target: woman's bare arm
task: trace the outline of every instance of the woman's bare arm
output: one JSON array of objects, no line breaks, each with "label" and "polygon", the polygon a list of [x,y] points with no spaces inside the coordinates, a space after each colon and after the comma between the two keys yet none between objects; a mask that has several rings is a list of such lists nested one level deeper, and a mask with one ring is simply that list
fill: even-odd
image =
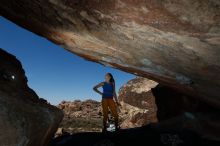
[{"label": "woman's bare arm", "polygon": [[93,90],[101,95],[104,94],[102,92],[97,89],[101,87],[105,84],[102,82],[93,87]]}]

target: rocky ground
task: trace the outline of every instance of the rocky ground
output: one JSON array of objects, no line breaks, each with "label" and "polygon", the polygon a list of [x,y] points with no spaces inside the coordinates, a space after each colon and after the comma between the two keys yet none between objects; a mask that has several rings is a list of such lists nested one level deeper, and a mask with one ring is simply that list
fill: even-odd
[{"label": "rocky ground", "polygon": [[100,102],[92,100],[68,102],[63,102],[57,106],[64,111],[65,115],[55,138],[51,142],[51,146],[68,146],[72,145],[81,146],[111,146],[132,145],[145,146],[146,144],[162,146],[193,146],[197,145],[204,146],[216,146],[220,145],[219,128],[219,110],[193,98],[182,94],[173,89],[159,84],[151,80],[138,77],[129,81],[119,90],[119,100],[122,106],[119,109],[121,130],[115,133],[110,133],[101,134],[102,120],[102,116]]},{"label": "rocky ground", "polygon": [[[44,100],[39,98],[34,91],[27,86],[27,79],[20,63],[15,57],[0,49],[0,67],[0,98],[1,102],[0,119],[0,146],[12,146],[16,145],[27,146],[48,146],[49,141],[51,146],[68,146],[72,145],[79,146],[109,146],[136,145],[140,146],[148,144],[154,145],[183,146],[192,146],[196,145],[205,146],[220,146],[220,122],[219,109],[212,106],[203,101],[180,93],[173,89],[144,78],[136,78],[130,81],[121,88],[119,92],[119,99],[122,105],[120,109],[120,121],[122,129],[119,132],[102,134],[100,131],[101,127],[101,121],[102,117],[100,103],[92,100],[68,102],[63,102],[57,106],[61,109],[50,105]],[[60,127],[55,138],[52,138],[58,126]],[[63,116],[62,111],[64,112],[64,119],[59,126],[61,120]]]},{"label": "rocky ground", "polygon": [[103,134],[98,132],[93,132],[79,133],[71,135],[66,135],[59,137],[55,139],[51,142],[51,146],[106,146],[144,146],[148,145],[155,146],[197,146],[195,145],[202,146],[219,146],[220,143],[216,141],[212,141],[205,139],[202,138],[196,134],[190,131],[185,130],[181,131],[172,130],[160,127],[159,125],[155,126],[156,125],[147,125],[149,126],[138,127],[140,128],[125,129],[120,131],[116,133],[107,133]]},{"label": "rocky ground", "polygon": [[[122,106],[118,107],[119,117],[120,121],[120,125],[122,129],[129,128],[140,127],[148,124],[157,122],[156,112],[157,110],[154,97],[150,89],[154,87],[158,84],[156,82],[143,78],[137,78],[130,81],[122,87],[120,88],[119,97]],[[100,132],[102,128],[102,111],[100,102],[89,99],[84,101],[76,100],[72,102],[63,101],[57,106],[64,111],[65,115],[60,127],[57,132],[57,136],[67,133],[71,134],[75,133],[86,132]]]},{"label": "rocky ground", "polygon": [[[152,142],[156,145],[189,145],[214,145],[212,141],[220,141],[220,100],[219,96],[220,84],[220,48],[220,0],[64,0],[38,0],[34,1],[20,0],[0,0],[0,15],[29,30],[52,41],[69,51],[88,60],[112,67],[157,81],[164,86],[156,86],[153,92],[157,106],[157,117],[159,121],[159,128],[146,128],[122,131],[118,134],[104,136],[99,133],[92,133],[78,134],[68,137],[55,138],[53,145],[102,145],[98,141],[110,140],[110,145],[141,145],[141,141],[146,145]],[[23,69],[15,57],[9,56],[4,53],[0,57],[0,118],[0,145],[27,145],[36,146],[45,145],[56,129],[62,116],[60,110],[41,101],[27,85],[27,81]],[[133,105],[133,99],[131,95],[127,100],[120,100],[131,106],[143,110],[140,106],[143,102]],[[138,126],[139,120],[131,120],[134,116],[128,116],[129,122],[123,127]],[[153,121],[145,119],[140,125],[157,122],[155,117]],[[170,143],[165,140],[180,138],[179,143]],[[155,111],[151,110],[148,115],[153,117]],[[165,128],[168,134],[164,137],[164,132],[160,130]],[[135,102],[141,95],[135,93]],[[135,113],[137,116],[146,112],[148,108],[143,112]],[[170,136],[172,132],[177,136]],[[196,134],[200,136],[191,136]]]},{"label": "rocky ground", "polygon": [[[15,57],[0,49],[0,64],[1,68],[0,73],[0,98],[1,102],[0,119],[1,130],[0,131],[0,145],[5,146],[23,145],[38,146],[48,146],[49,141],[51,146],[64,146],[73,145],[77,146],[102,145],[104,146],[139,145],[139,146],[148,144],[157,145],[180,146],[209,145],[213,146],[220,145],[220,122],[219,109],[214,107],[203,101],[183,94],[173,89],[144,78],[136,78],[130,81],[121,88],[119,92],[119,99],[122,105],[120,108],[120,121],[122,129],[119,132],[113,133],[100,134],[102,116],[99,102],[91,100],[68,102],[63,102],[57,106],[61,109],[50,105],[44,100],[39,98],[33,90],[28,87],[27,83],[27,79],[20,63]],[[58,126],[60,127],[55,138],[52,138]],[[63,116],[64,111],[64,118],[61,124],[59,124],[61,120]]]},{"label": "rocky ground", "polygon": [[57,134],[68,133],[73,134],[71,133],[88,132],[92,132],[90,131],[96,132],[100,132],[102,128],[102,119],[101,106],[100,102],[92,100],[86,100],[84,101],[76,100],[72,102],[63,101],[57,106],[65,112],[63,120],[60,125],[60,129],[59,129]]}]

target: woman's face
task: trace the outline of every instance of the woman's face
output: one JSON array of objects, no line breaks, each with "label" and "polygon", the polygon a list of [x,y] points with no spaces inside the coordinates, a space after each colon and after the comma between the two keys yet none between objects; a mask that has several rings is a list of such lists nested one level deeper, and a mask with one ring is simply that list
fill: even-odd
[{"label": "woman's face", "polygon": [[105,76],[105,81],[108,82],[109,82],[111,77],[107,74]]}]

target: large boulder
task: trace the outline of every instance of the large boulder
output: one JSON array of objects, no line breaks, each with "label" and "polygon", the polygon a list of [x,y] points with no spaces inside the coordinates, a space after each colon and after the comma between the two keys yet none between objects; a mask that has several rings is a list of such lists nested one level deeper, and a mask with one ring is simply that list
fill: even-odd
[{"label": "large boulder", "polygon": [[213,140],[220,141],[220,110],[217,108],[211,106],[204,101],[200,101],[193,97],[189,96],[171,88],[157,83],[151,80],[144,78],[138,77],[127,82],[124,86],[120,88],[119,95],[119,99],[122,104],[121,110],[122,124],[121,123],[122,128],[128,128],[139,127],[148,124],[156,123],[159,129],[163,129],[168,132],[171,131],[182,131],[186,130],[191,131],[199,135],[204,138]]},{"label": "large boulder", "polygon": [[165,86],[161,85],[157,85],[156,87],[152,89],[152,92],[155,98],[156,103],[157,107],[157,115],[159,122],[160,128],[165,129],[168,131],[172,130],[179,131],[187,130],[192,131],[204,138],[213,140],[220,141],[220,110],[217,108],[211,106],[205,102],[196,100],[196,98],[190,97],[177,91]]},{"label": "large boulder", "polygon": [[20,0],[0,0],[0,14],[6,18],[21,26],[46,38],[74,53],[89,60],[114,67],[122,70],[152,79],[184,92],[219,108],[220,102],[219,90],[220,90],[220,28],[220,4],[219,0],[40,0],[36,1]]},{"label": "large boulder", "polygon": [[158,83],[148,79],[140,77],[135,78],[129,81],[123,86],[120,88],[119,93],[119,101],[121,102],[122,106],[120,109],[120,113],[122,121],[121,127],[124,128],[129,128],[140,127],[151,123],[155,123],[158,121],[157,118],[157,107],[155,103],[155,98],[151,90],[151,89],[155,87]]},{"label": "large boulder", "polygon": [[53,106],[48,104],[44,99],[40,99],[34,91],[28,87],[27,83],[27,79],[24,71],[21,64],[15,57],[0,49],[0,118],[0,145],[3,146],[47,146],[50,140],[53,136],[58,126],[62,119],[63,115],[62,111],[57,108]]}]

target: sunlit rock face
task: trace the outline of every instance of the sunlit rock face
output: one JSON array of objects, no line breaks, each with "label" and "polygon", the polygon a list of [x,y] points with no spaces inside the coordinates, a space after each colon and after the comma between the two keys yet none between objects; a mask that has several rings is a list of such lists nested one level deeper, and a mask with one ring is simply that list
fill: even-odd
[{"label": "sunlit rock face", "polygon": [[120,88],[119,93],[119,101],[121,102],[120,113],[121,117],[123,120],[121,124],[121,128],[129,128],[140,127],[149,124],[158,122],[157,117],[157,107],[155,102],[155,98],[151,90],[152,88],[157,87],[155,86],[159,84],[156,82],[145,78],[139,77],[136,78],[129,81]]},{"label": "sunlit rock face", "polygon": [[48,104],[45,100],[39,98],[33,90],[28,87],[27,83],[27,79],[24,71],[21,64],[15,57],[0,49],[0,128],[0,145],[3,146],[46,146],[49,142],[56,130],[58,126],[62,119],[63,115],[62,111],[57,108],[53,106]]},{"label": "sunlit rock face", "polygon": [[220,14],[220,4],[219,0],[46,0],[42,1],[12,0],[0,0],[0,14],[8,19],[21,26],[50,40],[68,50],[86,59],[117,68],[131,73],[150,78],[198,98],[206,101],[206,102],[219,107],[220,101],[219,95],[220,85]]},{"label": "sunlit rock face", "polygon": [[144,78],[138,77],[129,81],[120,88],[119,93],[119,99],[122,105],[120,109],[120,113],[123,120],[121,126],[123,128],[129,128],[138,127],[149,124],[156,124],[158,127],[158,129],[163,129],[169,131],[182,131],[187,130],[195,133],[204,138],[213,140],[220,141],[220,110],[209,105],[206,102],[200,101],[193,97],[188,96],[177,91],[169,87],[161,85],[154,81]]}]

